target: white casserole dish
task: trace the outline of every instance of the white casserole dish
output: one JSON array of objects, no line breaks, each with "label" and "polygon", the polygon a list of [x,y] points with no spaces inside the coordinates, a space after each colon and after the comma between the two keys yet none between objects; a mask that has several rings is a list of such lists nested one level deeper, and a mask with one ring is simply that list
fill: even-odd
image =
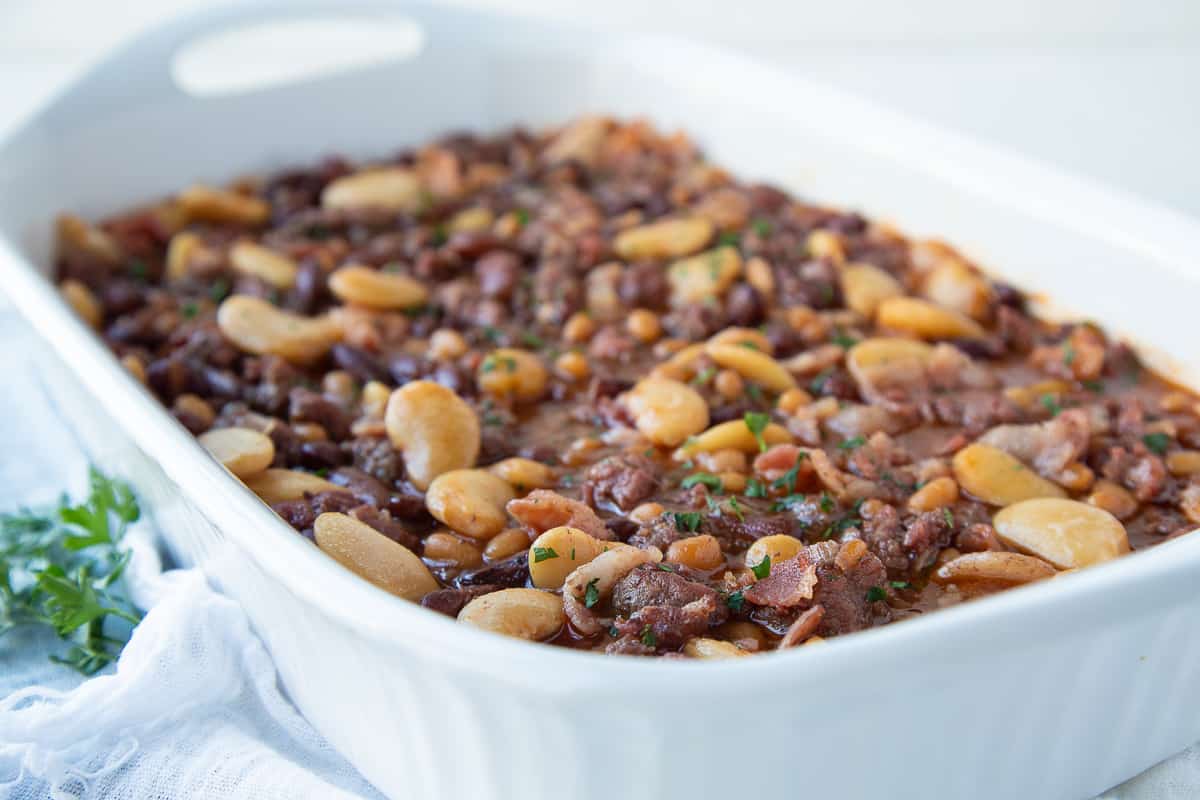
[{"label": "white casserole dish", "polygon": [[[1156,351],[1174,354],[1173,377],[1189,381],[1200,366],[1200,340],[1187,334],[1200,289],[1200,227],[1183,218],[963,140],[724,52],[659,37],[611,36],[495,16],[417,5],[332,1],[244,5],[191,17],[149,33],[99,65],[0,148],[0,278],[8,294],[58,354],[50,367],[63,412],[105,465],[133,478],[179,560],[197,564],[245,606],[272,653],[291,697],[319,730],[387,795],[408,798],[513,798],[890,797],[1058,798],[1091,796],[1199,739],[1200,537],[1187,537],[1107,565],[904,623],[777,655],[704,663],[604,657],[512,641],[458,625],[372,588],[320,554],[209,458],[72,315],[43,276],[51,269],[51,222],[60,209],[96,217],[201,180],[214,182],[339,151],[362,156],[384,153],[454,127],[490,130],[516,123],[542,125],[589,111],[642,115],[691,132],[715,160],[741,176],[766,178],[810,198],[884,217],[912,233],[952,240],[1010,280],[1067,304]],[[409,61],[250,94],[199,100],[176,89],[167,70],[173,54],[194,36],[254,21],[328,13],[371,15],[401,9],[425,31],[424,51]]]}]

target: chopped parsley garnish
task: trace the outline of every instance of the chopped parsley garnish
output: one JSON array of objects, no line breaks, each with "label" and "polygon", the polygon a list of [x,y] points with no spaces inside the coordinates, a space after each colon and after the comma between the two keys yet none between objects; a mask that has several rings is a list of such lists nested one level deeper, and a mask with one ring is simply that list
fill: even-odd
[{"label": "chopped parsley garnish", "polygon": [[489,355],[482,363],[480,368],[483,373],[489,373],[501,368],[506,372],[511,373],[515,373],[517,366],[515,359],[509,356],[503,356]]},{"label": "chopped parsley garnish", "polygon": [[433,229],[431,237],[431,243],[435,246],[439,246],[446,243],[448,239],[447,231],[444,225],[440,224]]},{"label": "chopped parsley garnish", "polygon": [[640,640],[645,646],[653,648],[657,647],[657,639],[650,625],[646,624],[643,629],[640,636]]},{"label": "chopped parsley garnish", "polygon": [[599,578],[594,578],[586,584],[584,600],[586,608],[592,608],[599,600],[599,590],[597,585]]},{"label": "chopped parsley garnish", "polygon": [[713,491],[718,493],[722,488],[722,483],[720,478],[713,474],[705,472],[699,472],[686,477],[681,483],[682,488],[687,489],[699,484],[703,484]]},{"label": "chopped parsley garnish", "polygon": [[751,383],[746,383],[745,390],[746,394],[757,404],[761,404],[763,401],[762,389],[757,384]]},{"label": "chopped parsley garnish", "polygon": [[208,293],[209,298],[215,303],[218,303],[226,297],[230,290],[230,284],[225,278],[217,278],[210,287]]},{"label": "chopped parsley garnish", "polygon": [[744,340],[737,343],[737,345],[746,349],[752,350],[758,352],[759,349],[758,345],[751,341],[747,340]]},{"label": "chopped parsley garnish", "polygon": [[558,558],[558,555],[552,547],[533,547],[534,563],[540,563],[547,560]]},{"label": "chopped parsley garnish", "polygon": [[699,528],[702,521],[702,515],[698,512],[673,512],[672,515],[676,529],[681,532],[696,532]]},{"label": "chopped parsley garnish", "polygon": [[826,383],[834,372],[835,367],[830,366],[818,373],[809,383],[808,388],[814,394],[819,394],[823,392]]},{"label": "chopped parsley garnish", "polygon": [[849,349],[858,343],[859,340],[840,331],[838,331],[835,335],[831,337],[831,342],[845,349]]},{"label": "chopped parsley garnish", "polygon": [[744,522],[745,518],[740,505],[736,497],[731,497],[728,502],[729,507],[731,511],[739,520]]},{"label": "chopped parsley garnish", "polygon": [[1102,394],[1105,390],[1105,384],[1099,380],[1086,380],[1081,383],[1088,390],[1097,394]]},{"label": "chopped parsley garnish", "polygon": [[501,332],[496,328],[492,326],[483,326],[481,330],[484,336],[490,341],[494,343],[500,343],[503,337]]},{"label": "chopped parsley garnish", "polygon": [[822,492],[819,503],[819,506],[822,512],[827,513],[832,513],[836,508],[836,504],[832,496],[826,492]]},{"label": "chopped parsley garnish", "polygon": [[709,366],[703,369],[693,377],[691,383],[695,385],[703,385],[713,378],[717,371],[715,367]]},{"label": "chopped parsley garnish", "polygon": [[199,313],[199,305],[194,301],[188,301],[183,303],[180,310],[185,319],[192,319]]},{"label": "chopped parsley garnish", "polygon": [[764,452],[768,449],[763,433],[770,422],[770,418],[768,414],[759,412],[746,412],[743,417],[744,423],[754,437],[758,445],[760,452]]},{"label": "chopped parsley garnish", "polygon": [[802,463],[807,457],[807,453],[803,451],[798,452],[793,466],[781,476],[773,481],[771,487],[777,489],[782,489],[789,494],[794,493],[800,468]]},{"label": "chopped parsley garnish", "polygon": [[772,225],[770,221],[765,219],[756,219],[751,224],[752,229],[758,236],[763,237],[769,236],[772,231]]},{"label": "chopped parsley garnish", "polygon": [[129,273],[136,281],[144,281],[148,278],[149,272],[149,268],[145,261],[138,259],[131,259],[127,265]]},{"label": "chopped parsley garnish", "polygon": [[735,612],[739,612],[742,610],[744,603],[744,596],[743,592],[739,590],[731,593],[726,597],[725,602],[728,608]]},{"label": "chopped parsley garnish", "polygon": [[490,411],[483,414],[482,421],[485,426],[501,426],[505,424],[504,418]]},{"label": "chopped parsley garnish", "polygon": [[751,570],[757,579],[764,579],[770,575],[771,567],[771,559],[769,555],[766,555],[761,562],[756,565],[751,566]]},{"label": "chopped parsley garnish", "polygon": [[576,481],[576,475],[567,473],[563,475],[560,479],[561,485],[568,488],[574,486]]},{"label": "chopped parsley garnish", "polygon": [[880,602],[886,600],[887,596],[886,590],[884,588],[877,586],[873,586],[868,589],[866,596],[867,602]]},{"label": "chopped parsley garnish", "polygon": [[523,343],[532,348],[539,349],[545,347],[545,342],[541,337],[536,334],[526,331],[521,334],[521,339]]},{"label": "chopped parsley garnish", "polygon": [[1076,356],[1076,352],[1071,341],[1068,340],[1063,343],[1063,364],[1066,366],[1070,366],[1074,363]]},{"label": "chopped parsley garnish", "polygon": [[740,245],[741,236],[737,232],[727,231],[720,234],[717,240],[718,246],[729,246],[736,247]]},{"label": "chopped parsley garnish", "polygon": [[329,472],[329,467],[322,467],[317,469],[313,470],[313,474],[319,477],[324,478],[328,476]]},{"label": "chopped parsley garnish", "polygon": [[953,512],[950,508],[942,508],[942,516],[947,526],[953,528],[955,525],[955,518]]},{"label": "chopped parsley garnish", "polygon": [[519,208],[514,211],[514,214],[518,222],[522,227],[529,223],[531,217],[529,211],[523,208]]},{"label": "chopped parsley garnish", "polygon": [[767,490],[764,484],[755,478],[749,478],[746,485],[745,496],[751,498],[765,498],[767,495]]},{"label": "chopped parsley garnish", "polygon": [[1060,412],[1062,408],[1056,396],[1051,393],[1043,394],[1039,397],[1039,402],[1050,414],[1052,418],[1057,416]]},{"label": "chopped parsley garnish", "polygon": [[676,571],[673,565],[664,562],[660,562],[655,565],[658,570],[666,572],[670,572],[674,573]]},{"label": "chopped parsley garnish", "polygon": [[608,629],[608,635],[613,638],[619,637],[619,632],[615,625],[610,625]]},{"label": "chopped parsley garnish", "polygon": [[890,585],[895,589],[900,590],[911,588],[911,584],[906,581],[890,581]]},{"label": "chopped parsley garnish", "polygon": [[772,506],[772,511],[782,511],[788,509],[793,505],[805,502],[806,498],[805,494],[790,494],[775,501]]},{"label": "chopped parsley garnish", "polygon": [[864,436],[860,435],[845,440],[838,445],[839,449],[846,450],[853,450],[865,444],[866,440]]},{"label": "chopped parsley garnish", "polygon": [[1153,452],[1159,455],[1163,455],[1169,447],[1172,438],[1168,434],[1161,432],[1154,432],[1143,436],[1142,439],[1145,445]]}]

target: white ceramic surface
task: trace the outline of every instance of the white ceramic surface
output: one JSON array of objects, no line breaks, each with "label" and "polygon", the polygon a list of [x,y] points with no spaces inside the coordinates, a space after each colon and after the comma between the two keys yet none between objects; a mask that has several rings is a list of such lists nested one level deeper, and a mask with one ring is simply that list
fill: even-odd
[{"label": "white ceramic surface", "polygon": [[[0,147],[0,282],[61,358],[55,380],[65,417],[87,437],[99,459],[133,477],[180,559],[197,563],[247,607],[298,707],[367,777],[391,796],[409,798],[913,797],[1052,798],[1091,796],[1200,738],[1198,658],[1200,654],[1200,537],[1188,537],[1083,573],[798,651],[717,664],[606,658],[518,642],[471,630],[378,591],[319,554],[215,464],[71,315],[47,281],[52,216],[61,209],[99,215],[201,179],[212,181],[339,152],[376,155],[452,128],[495,129],[512,123],[545,124],[589,110],[642,115],[690,131],[720,164],[824,201],[854,206],[917,233],[950,239],[1004,275],[1174,356],[1177,378],[1195,380],[1200,341],[1188,334],[1200,283],[1200,228],[1187,220],[710,48],[655,37],[599,36],[563,27],[417,5],[307,1],[242,5],[160,27],[102,63]],[[426,48],[413,61],[255,94],[198,100],[176,90],[167,75],[169,57],[197,34],[251,21],[334,11],[371,15],[400,8],[426,30]]]}]

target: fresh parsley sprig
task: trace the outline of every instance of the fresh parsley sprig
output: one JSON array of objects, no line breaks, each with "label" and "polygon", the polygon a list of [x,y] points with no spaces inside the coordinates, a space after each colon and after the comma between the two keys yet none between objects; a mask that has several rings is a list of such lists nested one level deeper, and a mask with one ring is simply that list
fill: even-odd
[{"label": "fresh parsley sprig", "polygon": [[127,527],[140,517],[138,504],[129,486],[94,469],[89,470],[89,495],[82,503],[72,504],[64,494],[57,507],[44,511],[23,510],[0,516],[0,636],[19,625],[39,625],[49,627],[72,645],[65,655],[50,657],[89,676],[115,661],[127,640],[130,627],[138,623],[142,617],[124,596],[119,583],[131,554],[120,546]]}]

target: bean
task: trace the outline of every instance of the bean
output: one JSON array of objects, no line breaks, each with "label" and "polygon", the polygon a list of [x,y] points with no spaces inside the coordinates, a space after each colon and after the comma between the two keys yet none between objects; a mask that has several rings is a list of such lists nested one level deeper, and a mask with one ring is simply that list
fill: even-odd
[{"label": "bean", "polygon": [[794,388],[786,391],[780,395],[777,403],[777,407],[786,414],[791,415],[795,413],[799,408],[812,402],[812,398],[810,394],[802,389]]},{"label": "bean", "polygon": [[1120,520],[1126,520],[1137,512],[1139,505],[1135,497],[1124,487],[1110,481],[1102,480],[1096,484],[1086,502],[1104,510]]},{"label": "bean", "polygon": [[645,526],[665,512],[665,508],[660,504],[656,502],[647,502],[637,506],[628,513],[628,518],[639,525]]},{"label": "bean", "polygon": [[635,309],[630,312],[626,322],[627,331],[636,339],[645,344],[651,344],[661,336],[662,330],[658,316],[653,312],[646,309]]},{"label": "bean", "polygon": [[457,331],[445,327],[434,331],[431,335],[429,341],[429,356],[438,361],[448,361],[456,359],[464,355],[468,351],[469,346],[465,338]]},{"label": "bean", "polygon": [[660,221],[623,231],[614,240],[614,250],[619,257],[628,260],[659,259],[679,258],[697,252],[711,240],[715,230],[711,221],[702,217],[688,217]]},{"label": "bean", "polygon": [[478,539],[487,539],[501,532],[506,526],[508,519],[504,506],[516,496],[508,482],[485,470],[477,469],[458,469],[439,474],[429,485],[425,497],[426,508],[431,515],[458,533]]},{"label": "bean", "polygon": [[1184,476],[1200,473],[1200,451],[1190,450],[1170,452],[1165,457],[1165,462],[1168,469],[1173,475]]},{"label": "bean", "polygon": [[795,379],[782,365],[770,356],[756,350],[741,346],[709,343],[705,348],[705,353],[720,366],[734,370],[747,380],[773,393],[781,393],[796,386]]},{"label": "bean", "polygon": [[188,277],[190,265],[195,258],[205,250],[202,240],[194,233],[187,231],[182,231],[173,235],[168,245],[165,263],[166,276],[169,281],[176,282]]},{"label": "bean", "polygon": [[500,634],[532,641],[543,641],[552,637],[562,628],[565,618],[562,601],[554,594],[537,589],[509,588],[483,595],[473,600],[464,607],[457,617],[460,622]]},{"label": "bean", "polygon": [[488,541],[483,553],[484,557],[490,562],[502,561],[526,549],[531,545],[529,535],[524,529],[516,528],[511,528],[503,531]]},{"label": "bean", "polygon": [[417,308],[427,304],[428,292],[421,283],[408,276],[378,271],[370,267],[359,265],[350,265],[338,269],[329,277],[329,288],[336,297],[346,303],[377,310],[404,310]]},{"label": "bean", "polygon": [[931,480],[911,495],[908,501],[908,506],[912,511],[925,512],[940,508],[952,506],[958,499],[958,483],[952,478],[943,476]]},{"label": "bean", "polygon": [[273,441],[267,436],[255,430],[234,427],[210,430],[199,437],[200,444],[218,461],[237,477],[244,479],[265,471],[274,460],[275,450]]},{"label": "bean", "polygon": [[586,357],[580,353],[573,351],[561,354],[555,361],[554,365],[555,373],[568,380],[578,382],[587,379],[591,373],[591,369]]},{"label": "bean", "polygon": [[716,538],[707,533],[678,540],[670,544],[665,557],[666,561],[683,565],[701,571],[712,571],[723,565],[725,560],[720,544]]},{"label": "bean", "polygon": [[[677,452],[677,456],[687,458],[703,452],[713,452],[729,449],[736,449],[748,454],[759,453],[759,442],[744,420],[737,419],[718,424],[696,435],[684,444]],[[769,423],[761,433],[762,438],[767,446],[793,442],[793,437],[785,428],[775,423]]]},{"label": "bean", "polygon": [[314,538],[319,548],[351,571],[380,588],[396,596],[413,601],[438,588],[438,584],[423,562],[410,550],[360,521],[341,513],[327,512],[317,517],[314,524]]},{"label": "bean", "polygon": [[250,241],[243,240],[234,244],[229,253],[229,261],[234,270],[244,275],[256,278],[282,290],[288,290],[297,283],[298,266],[292,259],[263,246]]},{"label": "bean", "polygon": [[845,263],[846,259],[845,249],[840,235],[831,231],[821,230],[815,230],[808,235],[806,242],[806,248],[809,255],[815,258],[827,260],[835,265],[841,265]]},{"label": "bean", "polygon": [[960,450],[953,458],[952,465],[959,486],[978,499],[994,505],[1003,506],[1034,498],[1062,498],[1066,493],[1058,486],[1042,477],[1008,453],[988,445],[976,443]]},{"label": "bean", "polygon": [[689,640],[684,644],[683,653],[691,658],[702,659],[717,659],[737,657],[748,655],[748,653],[730,642],[723,641],[706,637],[696,637]]},{"label": "bean", "polygon": [[482,561],[482,555],[478,547],[449,532],[438,531],[428,535],[423,542],[423,556],[426,560],[462,569],[468,569],[481,565]]},{"label": "bean", "polygon": [[965,338],[981,338],[986,334],[981,326],[970,318],[956,311],[938,306],[928,301],[910,297],[891,297],[880,302],[877,311],[877,323],[883,327],[911,334],[921,339],[931,340]]},{"label": "bean", "polygon": [[1039,498],[1011,504],[1000,511],[993,517],[993,525],[998,535],[1006,544],[1039,557],[1062,569],[1078,568],[1110,560],[1130,550],[1126,529],[1113,515],[1095,506],[1062,498]]},{"label": "bean", "polygon": [[645,378],[640,381],[625,396],[624,401],[634,419],[637,429],[653,443],[673,448],[706,428],[710,419],[708,407],[701,395],[688,385],[675,380],[664,378]]},{"label": "bean", "polygon": [[264,224],[270,219],[270,206],[259,198],[227,190],[216,189],[201,185],[195,185],[178,194],[176,201],[186,221],[198,221],[214,223],[229,223],[256,226]]},{"label": "bean", "polygon": [[555,590],[561,588],[566,578],[575,568],[592,560],[605,550],[607,544],[579,529],[566,526],[559,526],[546,531],[533,541],[529,551],[529,567],[532,583],[539,588]]},{"label": "bean", "polygon": [[985,551],[962,555],[940,566],[932,576],[936,583],[958,583],[976,581],[993,581],[1017,585],[1053,577],[1057,574],[1056,570],[1044,560],[1023,554],[1000,551]]},{"label": "bean", "polygon": [[313,474],[289,469],[269,468],[249,476],[244,480],[245,484],[267,504],[272,505],[286,501],[303,499],[306,494],[316,494],[328,491],[344,491],[343,488]]},{"label": "bean", "polygon": [[550,164],[570,161],[575,161],[590,167],[595,166],[611,123],[607,118],[600,116],[583,116],[559,132],[542,153],[543,160]]},{"label": "bean", "polygon": [[77,216],[69,214],[61,214],[56,221],[56,233],[58,246],[61,252],[80,254],[107,264],[118,264],[122,259],[121,250],[117,243],[108,233]]},{"label": "bean", "polygon": [[99,329],[103,322],[103,308],[94,293],[85,284],[73,279],[65,279],[59,286],[59,290],[62,296],[78,317],[93,329]]},{"label": "bean", "polygon": [[841,271],[840,278],[842,292],[848,307],[869,319],[873,317],[878,306],[886,299],[903,295],[904,287],[886,271],[870,264],[859,263],[846,265]]},{"label": "bean", "polygon": [[769,299],[774,296],[776,285],[774,277],[769,264],[764,258],[754,257],[747,261],[744,268],[746,280],[762,297]]},{"label": "bean", "polygon": [[519,495],[523,495],[534,489],[551,489],[557,484],[557,476],[552,468],[540,462],[520,457],[512,457],[488,466],[488,471],[506,481]]},{"label": "bean", "polygon": [[707,340],[708,345],[730,345],[753,349],[768,355],[774,355],[774,347],[770,339],[762,332],[753,328],[737,327],[728,327],[715,334]]},{"label": "bean", "polygon": [[480,450],[481,434],[478,418],[472,408],[451,390],[439,384],[421,380],[408,383],[392,392],[385,413],[385,423],[388,436],[394,446],[404,452],[405,463],[410,479],[417,488],[424,489],[441,473],[473,466]]},{"label": "bean", "polygon": [[486,207],[474,207],[461,210],[452,217],[446,226],[449,233],[474,232],[487,230],[494,223],[494,213]]},{"label": "bean", "polygon": [[988,282],[973,272],[967,265],[956,259],[949,259],[943,261],[926,275],[921,291],[924,297],[941,306],[977,320],[984,320],[989,312],[991,291]]},{"label": "bean", "polygon": [[427,201],[425,192],[418,177],[412,170],[399,167],[387,167],[361,171],[337,179],[326,186],[321,195],[321,205],[325,208],[353,209],[358,208],[378,208],[392,211],[417,212]]},{"label": "bean", "polygon": [[596,325],[593,319],[585,312],[574,312],[567,320],[563,327],[563,337],[565,341],[574,344],[581,344],[587,342],[595,333]]},{"label": "bean", "polygon": [[742,260],[738,251],[732,247],[725,246],[674,262],[668,270],[672,301],[677,306],[708,302],[725,293],[741,274]]},{"label": "bean", "polygon": [[241,350],[261,355],[271,354],[299,364],[307,364],[321,359],[341,337],[340,327],[328,317],[307,318],[282,310],[263,300],[245,295],[234,295],[224,300],[218,309],[217,323],[223,335]]},{"label": "bean", "polygon": [[804,546],[803,542],[795,537],[785,534],[774,534],[757,539],[747,550],[745,556],[745,563],[751,566],[761,564],[768,555],[773,563],[777,563],[796,557]]},{"label": "bean", "polygon": [[511,398],[519,402],[528,402],[536,400],[544,393],[548,380],[548,373],[539,356],[527,351],[513,348],[498,348],[480,362],[476,375],[476,380],[481,392],[496,397]]}]

